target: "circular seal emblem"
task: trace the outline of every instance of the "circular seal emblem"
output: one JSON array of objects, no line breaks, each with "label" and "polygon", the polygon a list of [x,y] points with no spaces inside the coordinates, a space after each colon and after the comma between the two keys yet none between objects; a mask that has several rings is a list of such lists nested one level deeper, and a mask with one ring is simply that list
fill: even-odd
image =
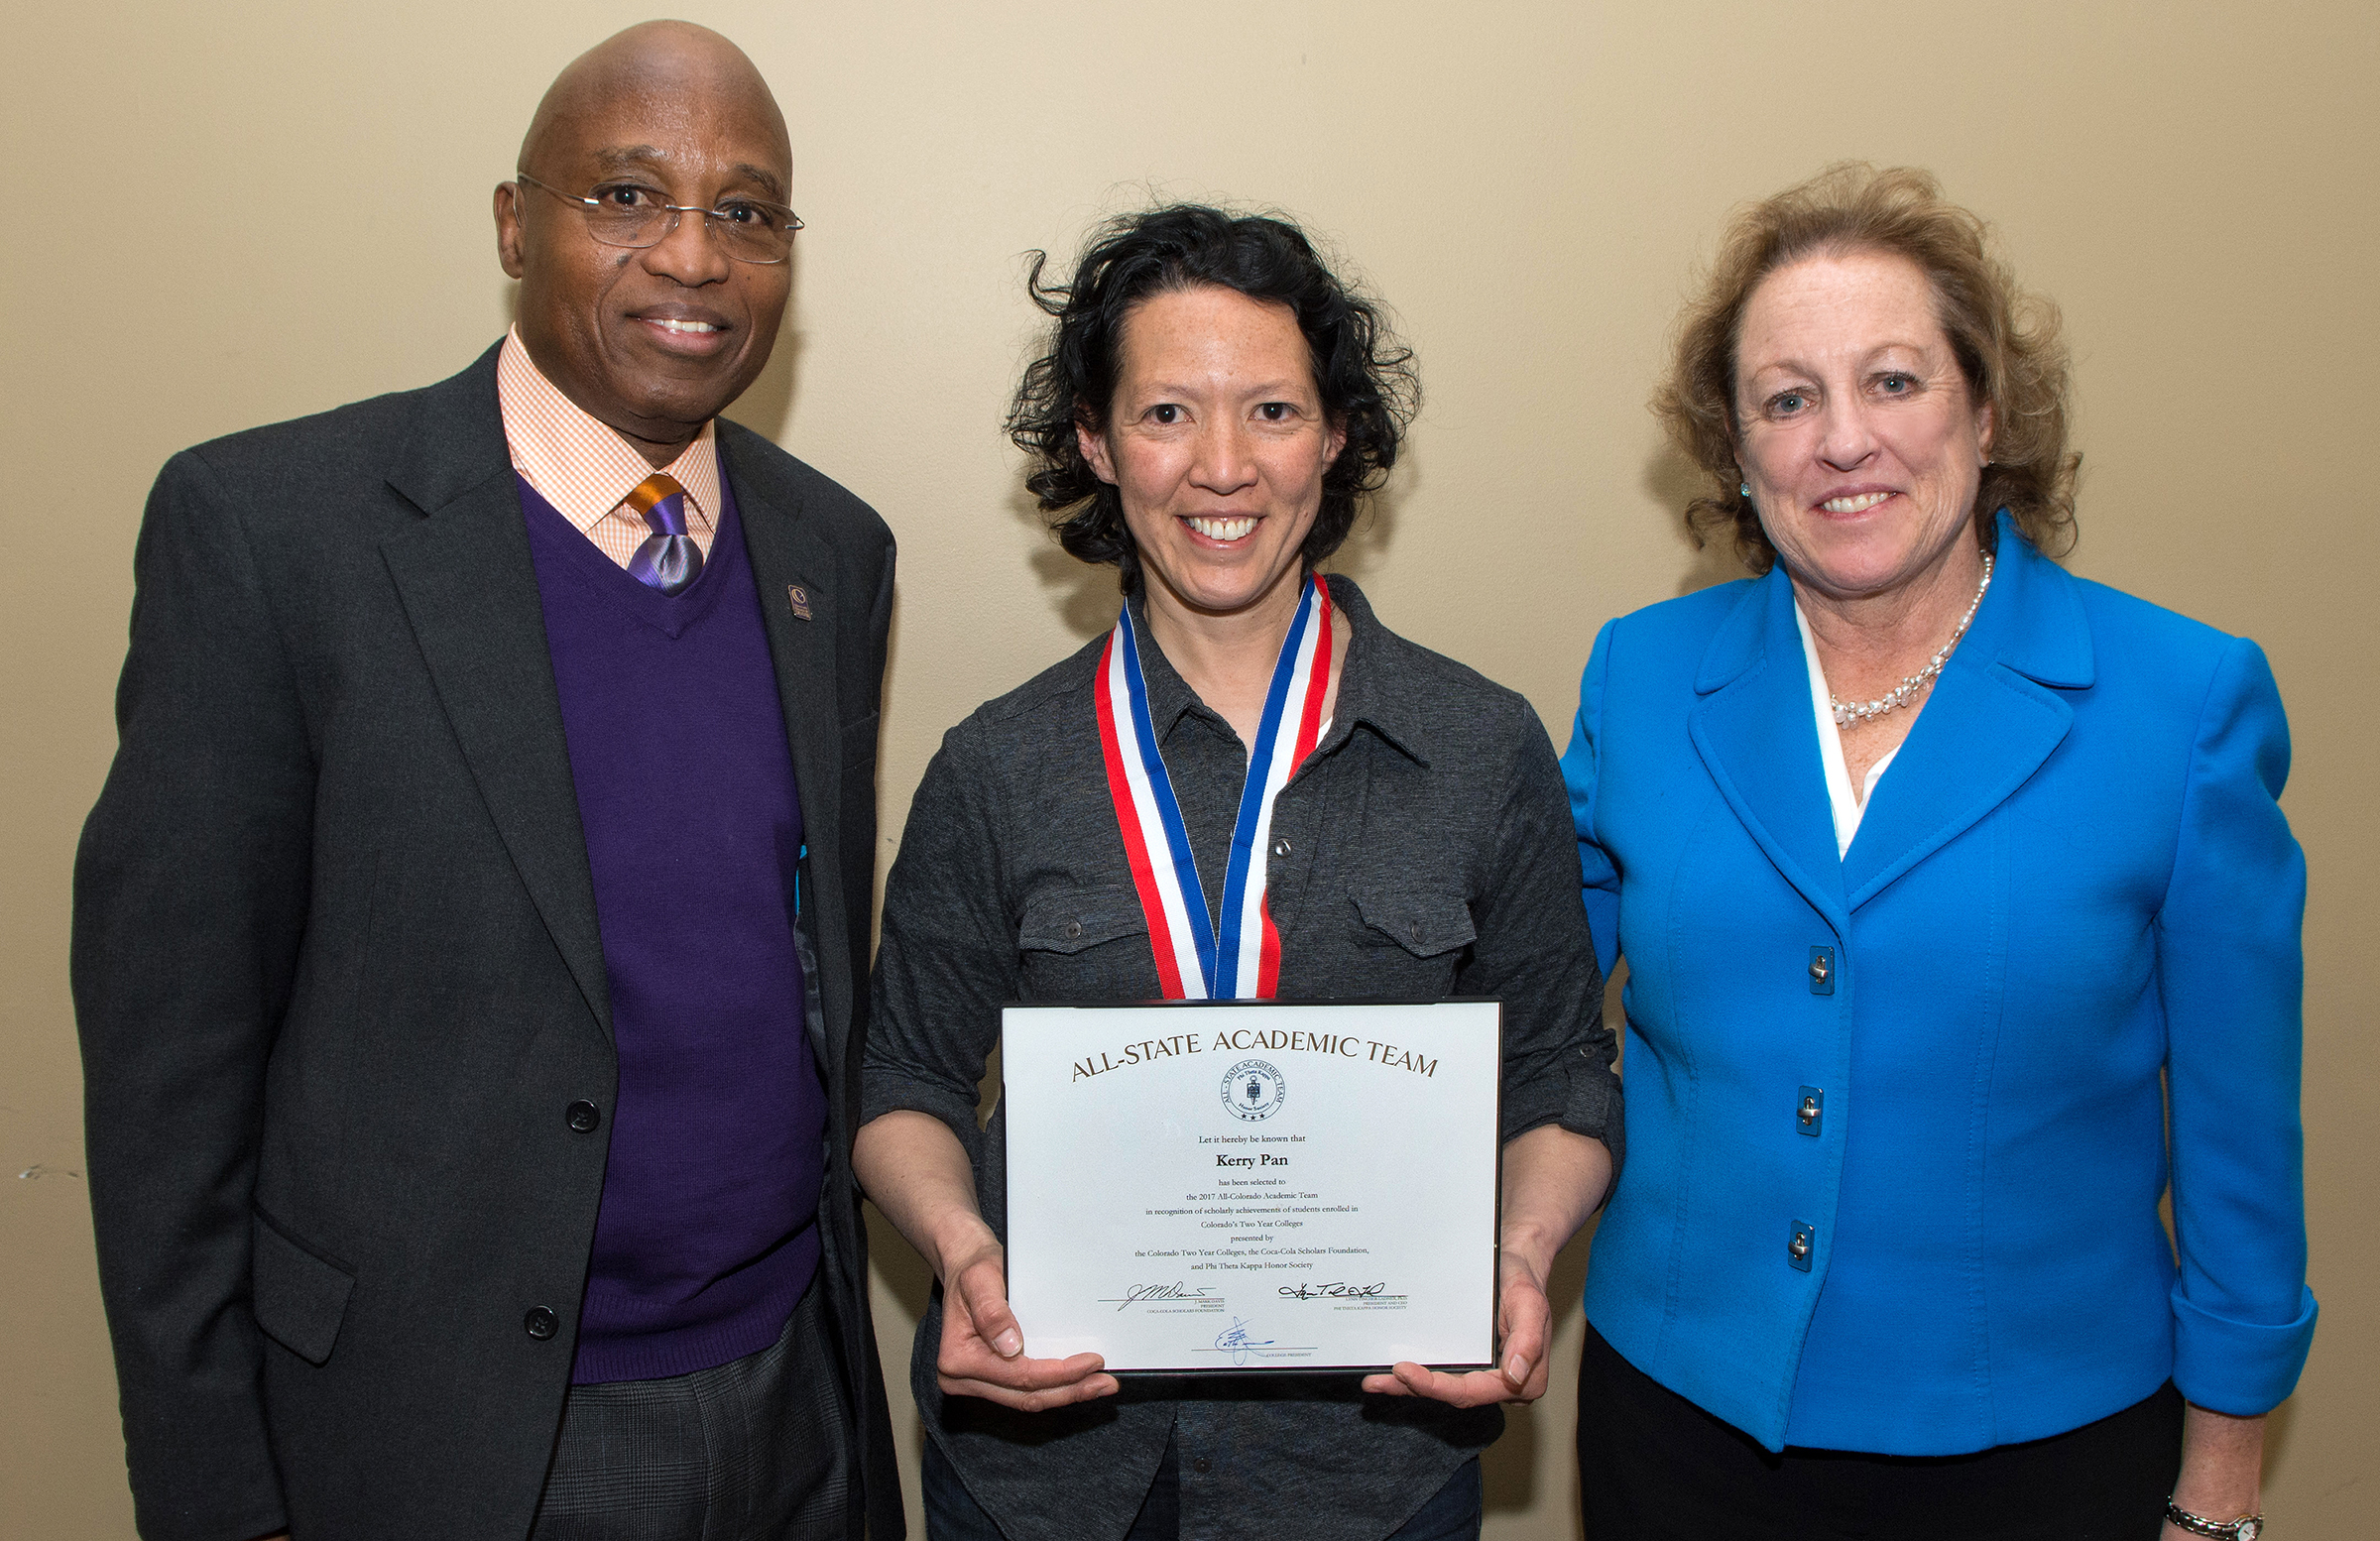
[{"label": "circular seal emblem", "polygon": [[1276,1067],[1262,1060],[1250,1059],[1236,1063],[1225,1075],[1221,1090],[1223,1103],[1233,1115],[1245,1121],[1257,1122],[1268,1118],[1278,1111],[1285,1097],[1285,1081]]}]

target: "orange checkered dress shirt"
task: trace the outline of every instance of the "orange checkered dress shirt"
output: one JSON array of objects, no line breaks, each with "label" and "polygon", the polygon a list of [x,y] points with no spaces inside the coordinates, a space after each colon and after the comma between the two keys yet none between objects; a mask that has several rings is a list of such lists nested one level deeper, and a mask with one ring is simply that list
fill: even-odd
[{"label": "orange checkered dress shirt", "polygon": [[[623,436],[576,406],[537,369],[515,327],[507,334],[498,359],[498,389],[501,415],[513,464],[521,476],[559,513],[623,568],[653,532],[644,519],[625,505],[628,495],[655,470]],[[686,489],[686,529],[707,559],[715,536],[720,485],[713,424],[706,423],[696,438],[663,471]]]}]

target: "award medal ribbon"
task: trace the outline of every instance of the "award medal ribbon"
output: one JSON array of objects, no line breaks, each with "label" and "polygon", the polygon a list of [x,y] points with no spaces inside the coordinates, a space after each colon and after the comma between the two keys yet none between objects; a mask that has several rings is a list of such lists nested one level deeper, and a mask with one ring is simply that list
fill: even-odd
[{"label": "award medal ribbon", "polygon": [[1220,925],[1209,912],[1180,811],[1157,743],[1129,600],[1108,640],[1094,693],[1111,798],[1148,929],[1163,996],[1170,1000],[1270,999],[1276,994],[1280,943],[1265,902],[1265,868],[1273,806],[1279,791],[1317,743],[1332,657],[1331,601],[1322,579],[1311,574],[1277,658],[1245,780],[1224,885]]}]

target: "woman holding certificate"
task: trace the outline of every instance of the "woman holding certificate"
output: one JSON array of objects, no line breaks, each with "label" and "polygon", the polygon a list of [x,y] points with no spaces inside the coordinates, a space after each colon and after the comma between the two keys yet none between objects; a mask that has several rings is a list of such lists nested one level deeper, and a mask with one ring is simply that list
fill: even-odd
[{"label": "woman holding certificate", "polygon": [[[1064,287],[1033,287],[1055,325],[1018,392],[1010,428],[1037,463],[1029,483],[1067,551],[1120,569],[1125,601],[1113,632],[952,729],[919,787],[888,886],[856,1163],[865,1189],[933,1266],[940,1285],[919,1332],[911,1376],[928,1434],[923,1482],[935,1538],[1103,1538],[1288,1534],[1353,1541],[1476,1536],[1482,1517],[1477,1454],[1501,1431],[1500,1401],[1534,1398],[1546,1384],[1546,1271],[1607,1186],[1620,1136],[1618,1099],[1558,767],[1542,728],[1520,697],[1384,630],[1353,582],[1316,573],[1392,464],[1413,400],[1413,375],[1371,305],[1337,279],[1286,221],[1174,205],[1118,219],[1101,231]],[[1251,1000],[1430,1002],[1460,996],[1501,1001],[1500,1126],[1502,1184],[1493,1366],[1456,1375],[1400,1362],[1391,1375],[1115,1376],[1095,1353],[1043,1359],[1008,1302],[1009,1103],[978,1130],[978,1084],[1012,1004]],[[1272,1062],[1249,1060],[1222,1087],[1237,1119],[1263,1119],[1284,1097]],[[1282,1155],[1226,1138],[1215,1164],[1284,1163]],[[1156,1012],[1179,1023],[1215,1007]]]},{"label": "woman holding certificate", "polygon": [[2044,553],[2072,535],[2075,464],[2055,312],[2019,292],[1970,215],[1922,173],[1843,166],[1738,214],[1684,321],[1660,415],[1713,485],[1689,515],[1763,572],[1614,620],[1596,641],[1566,765],[1598,946],[1629,961],[1627,1102],[1638,1149],[1594,1242],[1580,1387],[1583,1508],[1589,1537],[1776,1538],[1852,1535],[2043,1541],[2255,1536],[2263,1415],[2291,1392],[2314,1332],[2300,1184],[2299,1066],[2303,858],[2278,804],[2291,754],[2277,685],[2257,646],[2067,572]]}]

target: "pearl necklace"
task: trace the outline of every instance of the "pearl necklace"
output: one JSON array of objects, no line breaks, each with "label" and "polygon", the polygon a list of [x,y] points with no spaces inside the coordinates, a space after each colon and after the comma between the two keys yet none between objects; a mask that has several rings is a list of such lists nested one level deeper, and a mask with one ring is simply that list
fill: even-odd
[{"label": "pearl necklace", "polygon": [[1983,555],[1983,573],[1974,599],[1947,642],[1936,652],[1925,665],[1879,697],[1863,703],[1848,703],[1829,693],[1834,719],[1839,727],[1851,726],[1880,716],[1906,704],[1927,681],[1938,675],[1968,628],[1991,581],[1994,557],[1986,551]]}]

